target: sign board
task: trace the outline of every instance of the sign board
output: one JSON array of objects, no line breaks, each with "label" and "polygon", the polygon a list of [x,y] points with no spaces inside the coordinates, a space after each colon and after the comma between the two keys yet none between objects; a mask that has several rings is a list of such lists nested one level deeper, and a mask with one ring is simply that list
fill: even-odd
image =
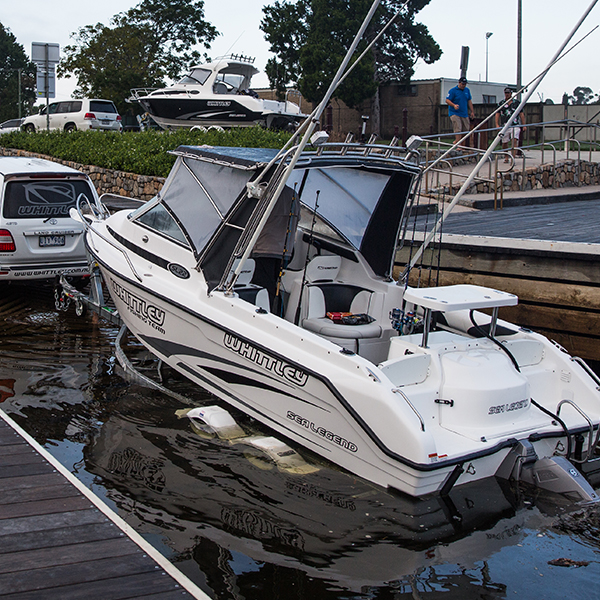
[{"label": "sign board", "polygon": [[[46,98],[46,71],[38,66],[36,78],[36,94],[38,98]],[[47,73],[48,81],[48,98],[55,98],[55,86],[56,80],[54,68],[52,64]]]},{"label": "sign board", "polygon": [[32,49],[31,60],[35,63],[45,63],[47,62],[55,64],[60,61],[60,55],[59,44],[55,43],[48,43],[32,42]]}]

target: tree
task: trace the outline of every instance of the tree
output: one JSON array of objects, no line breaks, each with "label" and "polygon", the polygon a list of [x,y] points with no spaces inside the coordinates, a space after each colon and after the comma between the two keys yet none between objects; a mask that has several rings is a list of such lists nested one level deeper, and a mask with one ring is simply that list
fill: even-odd
[{"label": "tree", "polygon": [[[266,70],[271,86],[283,94],[287,85],[297,84],[305,99],[314,102],[320,101],[370,7],[371,0],[277,0],[273,5],[264,7],[261,27],[275,57],[268,61]],[[431,0],[414,0],[400,14],[371,52],[334,94],[352,108],[375,94],[379,85],[391,81],[407,82],[413,76],[415,62],[420,59],[433,64],[441,55],[441,50],[425,26],[414,21],[415,14]],[[360,45],[357,56],[376,35],[403,3],[399,0],[383,0]]]},{"label": "tree", "polygon": [[110,28],[100,23],[83,27],[71,35],[75,43],[64,48],[64,57],[58,68],[58,76],[76,76],[78,83],[74,94],[78,97],[90,96],[112,99],[121,112],[125,112],[125,99],[133,87],[159,87],[165,85],[165,78],[177,79],[190,64],[201,59],[201,54],[193,48],[201,43],[207,49],[218,34],[217,30],[204,19],[204,0],[144,0],[130,10],[113,16]]},{"label": "tree", "polygon": [[598,94],[594,94],[591,88],[579,86],[574,89],[572,96],[568,96],[568,100],[570,104],[575,105],[584,105],[592,103],[599,98]]},{"label": "tree", "polygon": [[[0,23],[0,122],[20,116],[28,115],[31,111],[36,99],[36,67],[28,58],[22,45],[18,43],[14,34]],[[21,93],[21,105],[19,108],[19,86]]]}]

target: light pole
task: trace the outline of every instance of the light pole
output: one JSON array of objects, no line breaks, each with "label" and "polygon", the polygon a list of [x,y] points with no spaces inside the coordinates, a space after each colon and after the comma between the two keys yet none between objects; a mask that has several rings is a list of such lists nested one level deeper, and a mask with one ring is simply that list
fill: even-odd
[{"label": "light pole", "polygon": [[485,80],[487,84],[488,81],[488,51],[489,39],[493,34],[493,32],[486,32],[485,36],[486,40],[486,76]]},{"label": "light pole", "polygon": [[522,83],[521,79],[522,75],[522,0],[518,0],[517,5],[517,79],[516,83],[517,85],[517,89],[520,91]]}]

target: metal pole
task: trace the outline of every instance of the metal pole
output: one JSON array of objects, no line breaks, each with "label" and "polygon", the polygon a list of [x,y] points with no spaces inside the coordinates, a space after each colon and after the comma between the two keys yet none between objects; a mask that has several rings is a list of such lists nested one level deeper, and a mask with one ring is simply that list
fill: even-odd
[{"label": "metal pole", "polygon": [[486,75],[485,80],[487,84],[488,81],[488,67],[489,43],[489,39],[493,34],[493,32],[486,32],[485,36],[486,38]]},{"label": "metal pole", "polygon": [[517,30],[517,89],[521,90],[522,72],[522,0],[518,0]]},{"label": "metal pole", "polygon": [[46,120],[47,130],[49,133],[49,71],[49,44],[45,44],[45,86],[46,108]]},{"label": "metal pole", "polygon": [[346,69],[379,5],[381,0],[374,0],[368,13],[345,56],[324,97],[315,111],[311,114],[303,136],[293,153],[290,161],[274,192],[269,204],[244,251],[236,268],[229,279],[232,285],[237,278],[266,222],[301,154],[308,142],[340,81],[344,76]]},{"label": "metal pole", "polygon": [[17,68],[18,76],[18,116],[19,120],[21,118],[22,110],[22,100],[21,79],[21,74],[22,70],[20,67],[18,70]]}]

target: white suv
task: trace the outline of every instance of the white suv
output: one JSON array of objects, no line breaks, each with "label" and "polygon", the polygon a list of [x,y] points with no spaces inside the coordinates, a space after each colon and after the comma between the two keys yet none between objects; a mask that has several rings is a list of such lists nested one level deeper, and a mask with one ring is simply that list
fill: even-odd
[{"label": "white suv", "polygon": [[[122,131],[122,121],[113,102],[109,100],[95,99],[80,99],[50,103],[48,109],[49,126],[50,130],[62,130],[67,131],[96,129],[101,130]],[[47,129],[46,105],[40,108],[39,114],[26,117],[21,126],[23,130],[28,132],[43,131]]]},{"label": "white suv", "polygon": [[47,160],[21,157],[0,157],[0,281],[21,281],[33,279],[51,279],[61,273],[71,276],[79,277],[89,273],[84,242],[84,226],[69,216],[69,210],[79,202],[84,209],[87,202],[99,208],[99,200],[95,189],[87,175],[74,169]]}]

